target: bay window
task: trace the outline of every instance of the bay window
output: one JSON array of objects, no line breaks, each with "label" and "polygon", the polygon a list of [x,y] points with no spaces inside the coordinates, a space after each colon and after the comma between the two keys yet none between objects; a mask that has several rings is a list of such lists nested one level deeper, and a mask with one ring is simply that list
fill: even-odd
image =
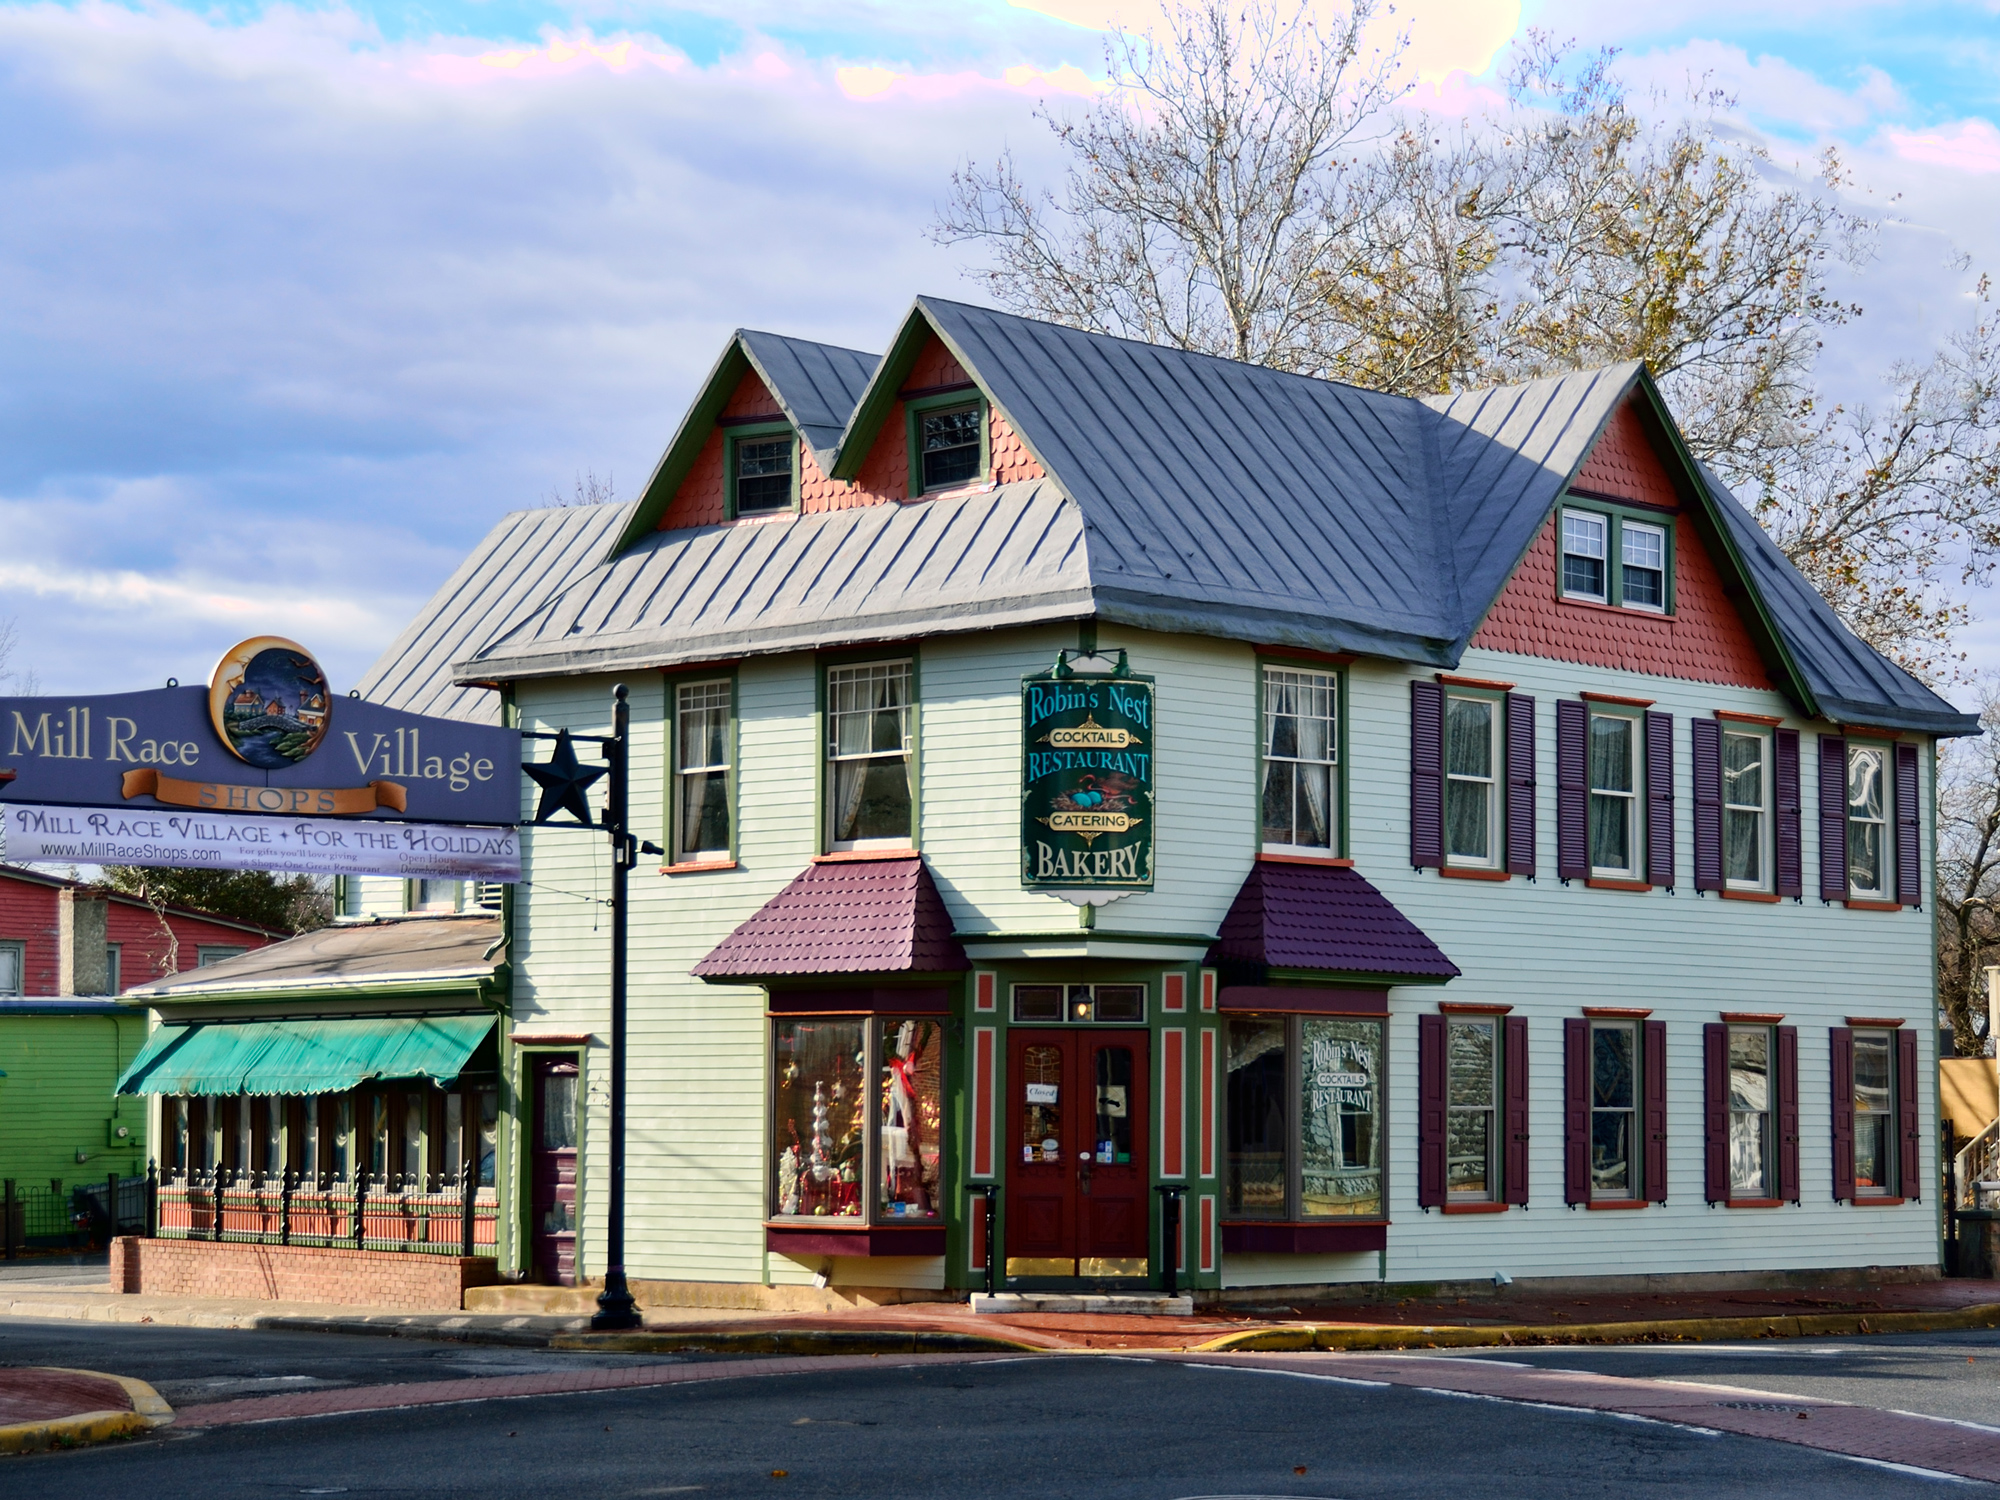
[{"label": "bay window", "polygon": [[1385,1213],[1383,1157],[1385,1022],[1358,1017],[1237,1015],[1227,1021],[1227,1174],[1225,1213],[1232,1217],[1288,1220],[1377,1219]]},{"label": "bay window", "polygon": [[942,1222],[943,1027],[935,1018],[858,1016],[774,1017],[770,1213],[778,1219],[838,1219],[856,1227],[869,1222]]},{"label": "bay window", "polygon": [[910,660],[831,668],[826,674],[827,770],[829,843],[833,850],[908,846],[914,841],[913,753],[914,745],[914,670]]}]

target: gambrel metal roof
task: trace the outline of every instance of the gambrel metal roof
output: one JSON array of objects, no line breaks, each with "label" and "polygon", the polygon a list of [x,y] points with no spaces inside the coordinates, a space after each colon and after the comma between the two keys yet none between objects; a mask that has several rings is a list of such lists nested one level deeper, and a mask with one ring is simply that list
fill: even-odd
[{"label": "gambrel metal roof", "polygon": [[[1643,366],[1632,364],[1422,401],[1044,323],[964,304],[922,297],[865,384],[826,473],[854,473],[923,343],[936,334],[1011,424],[1049,478],[907,505],[881,504],[752,524],[655,531],[668,461],[593,568],[548,576],[539,603],[487,631],[461,631],[453,671],[461,682],[631,668],[1089,616],[1108,623],[1453,666],[1619,405],[1634,395],[1666,446],[1680,455],[1687,500],[1723,568],[1741,580],[1759,650],[1806,711],[1858,722],[1962,734],[1977,724],[1851,636],[1739,505],[1693,466]],[[823,419],[870,357],[787,341],[777,354],[739,333],[668,451],[686,453],[704,438],[734,359],[772,370],[795,358],[789,410],[807,419],[797,382],[811,383]],[[514,573],[487,542],[490,566]]]}]

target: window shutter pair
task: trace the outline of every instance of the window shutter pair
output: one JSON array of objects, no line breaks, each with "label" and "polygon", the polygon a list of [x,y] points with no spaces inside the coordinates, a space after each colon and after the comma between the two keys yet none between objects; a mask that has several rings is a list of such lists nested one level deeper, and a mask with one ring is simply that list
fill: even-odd
[{"label": "window shutter pair", "polygon": [[1818,735],[1820,894],[1823,901],[1845,901],[1849,892],[1846,830],[1847,806],[1846,740],[1843,735]]},{"label": "window shutter pair", "polygon": [[[1691,734],[1694,805],[1694,858],[1695,884],[1697,891],[1722,891],[1726,885],[1723,864],[1723,796],[1721,766],[1722,725],[1714,719],[1692,719]],[[1800,825],[1799,734],[1794,730],[1778,729],[1773,735],[1773,760],[1775,889],[1778,896],[1799,896],[1802,892]]]},{"label": "window shutter pair", "polygon": [[[1558,875],[1562,880],[1587,879],[1590,874],[1588,835],[1587,705],[1581,701],[1557,701],[1558,838]],[[1675,880],[1674,776],[1671,715],[1649,711],[1643,717],[1646,873],[1647,884],[1671,888]]]},{"label": "window shutter pair", "polygon": [[[1414,867],[1442,868],[1444,861],[1444,688],[1440,683],[1411,682],[1411,862]],[[1535,874],[1536,849],[1535,700],[1530,696],[1508,693],[1503,704],[1505,768],[1504,790],[1505,868],[1509,873],[1531,877]]]},{"label": "window shutter pair", "polygon": [[[1419,1015],[1419,1115],[1418,1204],[1425,1208],[1442,1208],[1448,1200],[1447,1164],[1448,1018],[1443,1015]],[[1500,1020],[1502,1100],[1494,1122],[1500,1131],[1501,1198],[1503,1203],[1525,1205],[1529,1202],[1529,1119],[1527,1019],[1509,1016]]]},{"label": "window shutter pair", "polygon": [[[1564,1020],[1565,1095],[1564,1122],[1565,1203],[1572,1205],[1589,1203],[1591,1188],[1591,1064],[1589,1022],[1583,1019]],[[1648,1020],[1641,1025],[1641,1066],[1639,1163],[1642,1196],[1647,1202],[1667,1202],[1666,1023]]]},{"label": "window shutter pair", "polygon": [[[1728,1024],[1712,1023],[1704,1025],[1704,1158],[1705,1198],[1708,1203],[1727,1202],[1731,1186]],[[1773,1135],[1771,1196],[1781,1201],[1798,1202],[1800,1198],[1798,1051],[1796,1027],[1775,1027],[1776,1053],[1770,1105]],[[1851,1177],[1851,1120],[1850,1116],[1849,1153]]]}]

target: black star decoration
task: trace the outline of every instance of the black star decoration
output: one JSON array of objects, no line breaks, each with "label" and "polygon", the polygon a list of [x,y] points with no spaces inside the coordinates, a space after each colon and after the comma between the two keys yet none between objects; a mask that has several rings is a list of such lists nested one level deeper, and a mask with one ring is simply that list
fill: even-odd
[{"label": "black star decoration", "polygon": [[585,794],[588,788],[608,771],[609,767],[586,768],[578,762],[569,732],[565,729],[560,731],[550,760],[547,764],[523,763],[522,770],[542,787],[541,799],[533,821],[537,824],[549,823],[558,811],[569,811],[583,826],[595,825]]}]

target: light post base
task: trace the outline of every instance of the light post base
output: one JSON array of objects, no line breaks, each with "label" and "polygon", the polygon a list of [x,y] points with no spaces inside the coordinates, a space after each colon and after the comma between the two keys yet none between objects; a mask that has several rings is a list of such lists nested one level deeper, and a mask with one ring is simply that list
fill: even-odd
[{"label": "light post base", "polygon": [[642,1318],[628,1287],[622,1266],[607,1269],[604,1287],[597,1300],[598,1310],[591,1318],[590,1326],[593,1331],[621,1331],[641,1328]]}]

